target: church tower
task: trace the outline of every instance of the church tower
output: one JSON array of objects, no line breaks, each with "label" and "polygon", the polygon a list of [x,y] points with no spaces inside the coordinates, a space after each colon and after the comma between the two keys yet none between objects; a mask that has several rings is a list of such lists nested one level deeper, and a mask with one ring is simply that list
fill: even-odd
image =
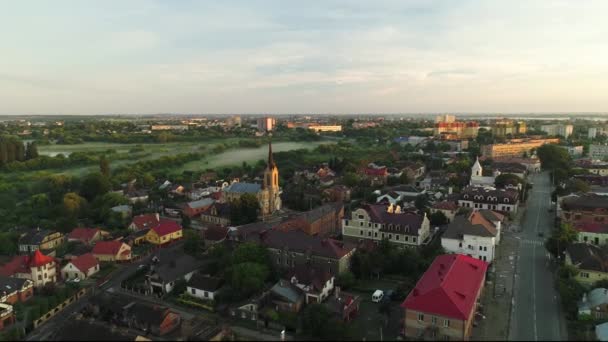
[{"label": "church tower", "polygon": [[472,174],[471,172],[472,177],[481,177],[483,173],[482,166],[480,165],[478,157],[477,157],[476,161],[472,167]]},{"label": "church tower", "polygon": [[269,142],[268,163],[267,167],[264,173],[263,188],[267,192],[268,200],[268,208],[263,208],[263,211],[268,214],[272,214],[275,210],[280,210],[281,206],[280,196],[279,181],[279,174],[278,169],[273,159],[271,142]]}]

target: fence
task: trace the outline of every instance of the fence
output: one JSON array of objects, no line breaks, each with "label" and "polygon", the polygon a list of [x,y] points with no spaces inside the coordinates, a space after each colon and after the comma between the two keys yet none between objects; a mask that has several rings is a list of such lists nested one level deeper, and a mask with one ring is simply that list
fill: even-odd
[{"label": "fence", "polygon": [[81,289],[75,294],[67,299],[66,300],[50,310],[39,318],[33,321],[33,327],[36,328],[40,325],[48,320],[53,317],[64,309],[69,305],[82,297],[87,293],[88,289]]}]

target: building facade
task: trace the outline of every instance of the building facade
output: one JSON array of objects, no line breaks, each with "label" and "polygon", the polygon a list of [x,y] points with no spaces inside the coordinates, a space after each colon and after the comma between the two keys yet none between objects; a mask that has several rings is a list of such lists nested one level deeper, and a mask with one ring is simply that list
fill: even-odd
[{"label": "building facade", "polygon": [[501,221],[505,218],[501,214],[486,210],[472,212],[469,216],[458,216],[449,224],[447,229],[442,236],[441,241],[442,246],[447,252],[466,255],[481,260],[491,263],[494,259],[497,246],[500,242],[501,226]]},{"label": "building facade", "polygon": [[597,144],[591,144],[589,147],[589,157],[593,160],[599,160],[603,161],[607,159],[608,159],[608,145],[602,144],[603,145]]},{"label": "building facade", "polygon": [[519,191],[512,189],[498,189],[486,187],[480,187],[470,186],[462,190],[458,203],[460,207],[476,209],[476,210],[485,209],[509,213],[516,213],[519,205]]},{"label": "building facade", "polygon": [[482,146],[481,150],[483,157],[494,159],[508,157],[522,157],[524,153],[531,154],[531,151],[547,143],[559,143],[559,138],[549,138],[547,139],[534,139],[530,140],[512,139],[507,143],[501,144],[493,144]]}]

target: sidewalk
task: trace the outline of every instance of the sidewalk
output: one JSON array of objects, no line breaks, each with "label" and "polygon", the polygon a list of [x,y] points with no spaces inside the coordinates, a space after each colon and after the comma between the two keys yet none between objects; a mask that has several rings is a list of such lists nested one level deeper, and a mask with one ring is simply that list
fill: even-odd
[{"label": "sidewalk", "polygon": [[516,216],[511,223],[506,226],[501,235],[501,240],[493,263],[488,272],[488,277],[484,291],[480,300],[481,304],[478,310],[485,318],[481,318],[478,314],[475,321],[479,324],[473,330],[472,340],[486,340],[501,341],[508,340],[513,296],[516,264],[517,264],[517,251],[519,247],[519,240],[515,238],[515,233],[509,227],[516,227],[516,229],[521,229],[521,223],[522,219],[525,214],[525,208],[520,208]]},{"label": "sidewalk", "polygon": [[[273,332],[272,331],[272,335],[243,327],[231,324],[230,329],[239,337],[243,337],[258,341],[281,341],[280,334],[281,333]],[[289,341],[294,339],[290,335],[286,335],[284,340]]]}]

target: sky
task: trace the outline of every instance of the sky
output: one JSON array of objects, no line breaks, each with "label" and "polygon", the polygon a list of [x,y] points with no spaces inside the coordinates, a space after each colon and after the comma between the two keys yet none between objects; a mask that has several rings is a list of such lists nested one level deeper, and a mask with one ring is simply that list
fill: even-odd
[{"label": "sky", "polygon": [[450,113],[608,112],[608,1],[602,0],[491,0],[410,0],[230,1],[149,0],[55,1],[0,1],[0,114],[143,114],[166,113]]}]

